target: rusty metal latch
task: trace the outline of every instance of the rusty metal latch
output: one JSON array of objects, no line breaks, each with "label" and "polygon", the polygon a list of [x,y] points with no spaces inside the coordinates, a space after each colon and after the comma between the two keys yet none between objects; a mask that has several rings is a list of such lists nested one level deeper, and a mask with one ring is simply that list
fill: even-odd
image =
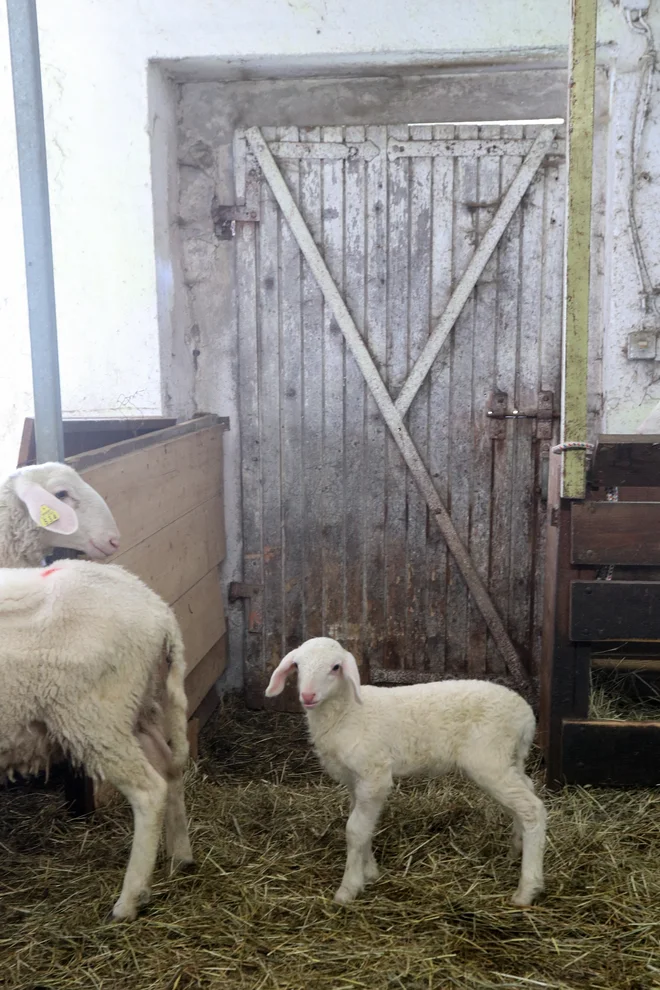
[{"label": "rusty metal latch", "polygon": [[214,194],[211,206],[211,217],[213,222],[215,235],[220,240],[231,240],[236,234],[236,223],[244,223],[249,222],[256,223],[260,221],[260,191],[261,177],[259,168],[254,164],[247,171],[245,176],[244,197],[244,202],[233,205],[221,205]]},{"label": "rusty metal latch", "polygon": [[491,434],[494,438],[502,438],[506,436],[505,420],[536,419],[536,438],[547,440],[552,439],[553,420],[559,419],[559,412],[554,412],[554,393],[546,390],[538,392],[537,405],[535,409],[519,409],[514,405],[509,411],[508,393],[496,390],[491,393],[486,416],[492,421]]},{"label": "rusty metal latch", "polygon": [[263,588],[259,585],[237,582],[231,582],[228,591],[228,599],[231,604],[241,600],[247,600],[247,631],[254,633],[260,633],[263,628],[263,621],[262,598]]}]

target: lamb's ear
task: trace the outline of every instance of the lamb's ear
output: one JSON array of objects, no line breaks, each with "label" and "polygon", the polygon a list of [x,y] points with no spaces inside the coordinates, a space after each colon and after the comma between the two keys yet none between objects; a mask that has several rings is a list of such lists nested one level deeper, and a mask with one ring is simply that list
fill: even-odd
[{"label": "lamb's ear", "polygon": [[357,663],[353,655],[349,651],[344,651],[344,657],[342,665],[343,674],[346,679],[350,681],[354,694],[356,702],[362,704],[361,688],[360,683],[360,678]]},{"label": "lamb's ear", "polygon": [[295,662],[296,651],[291,651],[282,659],[272,675],[265,692],[265,697],[273,697],[279,695],[284,689],[287,677],[291,670]]},{"label": "lamb's ear", "polygon": [[16,474],[14,482],[14,489],[17,495],[25,505],[31,518],[37,525],[46,529],[50,532],[63,535],[71,535],[77,531],[79,524],[77,514],[73,508],[66,503],[58,499],[44,488],[20,474]]}]

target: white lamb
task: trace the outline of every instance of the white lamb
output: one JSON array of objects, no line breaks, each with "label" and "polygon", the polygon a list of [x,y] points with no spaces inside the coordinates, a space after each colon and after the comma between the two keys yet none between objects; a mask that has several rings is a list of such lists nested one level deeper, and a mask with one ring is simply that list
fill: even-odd
[{"label": "white lamb", "polygon": [[164,817],[167,855],[175,866],[192,862],[183,790],[183,770],[188,756],[187,705],[184,687],[185,663],[180,629],[170,608],[138,578],[118,566],[65,559],[46,569],[0,569],[0,778],[36,772],[65,755],[97,781],[107,780],[127,797],[134,814],[134,839],[122,890],[112,912],[115,919],[133,919],[148,897]]},{"label": "white lamb", "polygon": [[337,641],[327,638],[313,638],[285,656],[272,675],[266,691],[267,698],[281,693],[290,670],[297,667],[299,696],[306,713],[311,740],[320,761],[332,778],[348,787],[352,808],[346,826],[347,854],[345,873],[334,900],[342,905],[352,901],[368,881],[378,878],[378,870],[371,847],[374,828],[395,778],[422,775],[435,777],[455,768],[463,772],[511,813],[514,823],[512,850],[518,855],[522,848],[522,869],[519,885],[512,899],[515,905],[529,905],[543,888],[543,863],[546,811],[523,767],[535,734],[535,718],[529,705],[517,694],[501,685],[479,680],[446,681],[398,687],[361,686],[356,661]]},{"label": "white lamb", "polygon": [[70,466],[53,462],[20,468],[0,484],[0,567],[38,567],[47,553],[55,547],[77,550],[94,559],[103,559],[115,553],[119,546],[119,532],[111,513],[103,498]]}]

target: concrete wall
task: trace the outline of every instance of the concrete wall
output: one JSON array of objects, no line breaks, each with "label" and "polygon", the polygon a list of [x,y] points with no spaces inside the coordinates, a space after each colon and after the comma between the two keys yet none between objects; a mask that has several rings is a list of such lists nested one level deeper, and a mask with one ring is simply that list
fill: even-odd
[{"label": "concrete wall", "polygon": [[[358,0],[349,4],[339,0],[191,0],[184,5],[174,0],[38,0],[47,130],[63,403],[67,415],[138,415],[161,411],[161,383],[154,241],[168,237],[165,223],[153,215],[150,139],[160,124],[149,112],[148,60],[216,57],[235,70],[268,57],[321,59],[381,60],[389,55],[421,60],[467,52],[495,53],[520,49],[552,48],[566,44],[569,0],[498,0],[496,17],[490,0],[427,2],[423,0]],[[13,464],[23,417],[31,410],[31,389],[9,54],[4,7],[0,15],[0,215],[3,219],[3,262],[0,280],[0,327],[4,343],[0,374],[0,471]],[[166,299],[170,271],[158,268],[164,331],[164,367],[171,371],[178,363],[168,358]],[[154,107],[168,113],[162,92],[156,95],[151,86]],[[168,181],[162,168],[154,173],[154,184]]]},{"label": "concrete wall", "polygon": [[[190,0],[185,6],[175,0],[39,0],[39,11],[48,143],[56,285],[60,339],[63,405],[66,415],[134,415],[160,412],[172,389],[184,396],[189,380],[194,326],[187,327],[183,352],[177,352],[171,328],[187,318],[170,291],[179,261],[171,249],[169,221],[162,208],[153,213],[152,192],[162,205],[172,174],[172,101],[167,82],[148,73],[149,60],[197,59],[197,71],[208,75],[277,74],[278,66],[310,73],[320,64],[335,66],[501,59],[542,52],[565,53],[569,26],[569,0],[435,0],[357,0],[349,4],[339,0]],[[605,288],[602,312],[604,330],[603,381],[607,404],[606,427],[611,430],[631,429],[660,397],[655,362],[629,362],[624,354],[627,335],[644,317],[628,229],[626,201],[630,171],[630,133],[638,63],[645,39],[630,32],[617,5],[600,0],[600,59],[607,64],[612,136],[596,163],[607,195],[601,264]],[[0,214],[3,218],[4,249],[0,293],[0,327],[4,344],[0,373],[0,471],[13,463],[22,419],[30,407],[30,381],[20,219],[5,14],[0,14]],[[640,203],[641,234],[653,274],[660,278],[660,234],[655,223],[660,144],[654,123],[660,104],[656,91],[643,151]],[[660,9],[654,0],[650,21],[660,37]]]}]

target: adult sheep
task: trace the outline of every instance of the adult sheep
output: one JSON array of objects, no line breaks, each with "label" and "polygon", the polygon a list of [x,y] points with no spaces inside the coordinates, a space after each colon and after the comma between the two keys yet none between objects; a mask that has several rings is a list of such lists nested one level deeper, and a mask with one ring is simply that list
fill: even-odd
[{"label": "adult sheep", "polygon": [[56,547],[77,550],[92,559],[102,560],[116,552],[119,547],[119,533],[112,515],[102,496],[86,483],[74,469],[64,464],[49,462],[18,469],[0,484],[0,567],[38,567],[46,555]]},{"label": "adult sheep", "polygon": [[185,663],[181,633],[172,610],[138,578],[116,565],[101,566],[87,561],[65,560],[45,569],[0,569],[0,778],[37,772],[65,755],[96,781],[106,781],[123,793],[131,805],[134,817],[134,839],[121,895],[113,908],[115,919],[133,919],[148,897],[164,817],[167,854],[175,865],[192,863],[184,800],[183,771],[188,756],[187,705],[184,687]]}]

